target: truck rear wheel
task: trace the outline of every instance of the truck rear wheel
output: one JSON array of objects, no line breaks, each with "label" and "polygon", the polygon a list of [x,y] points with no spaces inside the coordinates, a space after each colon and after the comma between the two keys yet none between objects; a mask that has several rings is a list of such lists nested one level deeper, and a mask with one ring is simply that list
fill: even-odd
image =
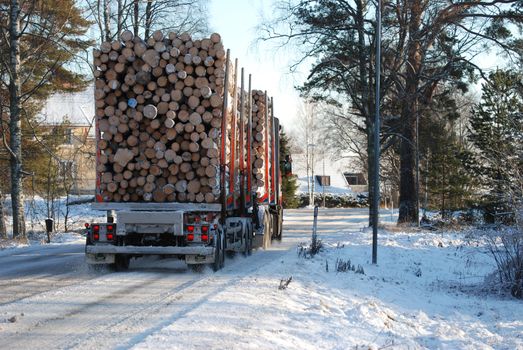
[{"label": "truck rear wheel", "polygon": [[213,264],[212,265],[213,271],[217,271],[224,267],[224,263],[225,257],[224,240],[224,236],[222,232],[220,231],[216,237],[215,255],[215,259]]},{"label": "truck rear wheel", "polygon": [[266,211],[264,217],[264,228],[263,243],[263,247],[264,249],[268,249],[270,247],[272,238],[272,215],[268,212],[270,211]]},{"label": "truck rear wheel", "polygon": [[247,225],[245,234],[245,245],[243,253],[244,256],[247,256],[252,254],[252,248],[253,240],[252,229],[250,225]]},{"label": "truck rear wheel", "polygon": [[115,256],[115,260],[114,264],[111,264],[111,267],[116,271],[124,271],[128,269],[129,267],[130,261],[130,257],[126,255],[120,254],[119,254]]}]

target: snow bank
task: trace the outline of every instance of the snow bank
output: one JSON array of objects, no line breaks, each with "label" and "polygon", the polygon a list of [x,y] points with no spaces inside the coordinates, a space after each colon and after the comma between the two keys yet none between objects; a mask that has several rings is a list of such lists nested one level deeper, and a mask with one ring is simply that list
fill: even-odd
[{"label": "snow bank", "polygon": [[[186,312],[181,319],[162,328],[136,345],[136,349],[185,349],[208,348],[248,349],[469,349],[523,349],[523,321],[521,317],[522,304],[518,301],[490,294],[483,289],[483,277],[495,268],[483,242],[462,233],[406,232],[381,232],[379,236],[378,265],[371,265],[371,233],[362,227],[367,219],[364,214],[349,220],[331,214],[325,218],[320,211],[320,235],[325,249],[311,259],[300,258],[295,249],[251,274],[239,276],[194,308]],[[298,227],[305,227],[310,218],[310,211],[291,211],[286,218],[287,240],[294,240],[295,248],[303,237],[292,235]],[[335,271],[335,261],[349,261],[353,264],[363,266],[364,274]],[[280,280],[291,278],[287,289],[279,290]],[[336,229],[345,221],[346,230]],[[232,270],[223,278],[232,276]]]}]

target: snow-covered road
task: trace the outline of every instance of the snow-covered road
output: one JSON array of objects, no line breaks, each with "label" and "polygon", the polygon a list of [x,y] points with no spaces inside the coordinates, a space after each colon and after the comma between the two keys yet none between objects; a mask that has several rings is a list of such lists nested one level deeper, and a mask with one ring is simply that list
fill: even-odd
[{"label": "snow-covered road", "polygon": [[[146,336],[154,333],[207,303],[225,290],[235,290],[239,293],[243,293],[241,286],[243,280],[248,279],[258,270],[279,262],[281,257],[294,250],[298,241],[302,241],[310,234],[311,220],[305,217],[311,212],[299,212],[286,219],[284,242],[273,245],[268,251],[258,250],[249,257],[238,256],[227,260],[225,268],[217,274],[207,270],[202,273],[195,273],[187,270],[184,264],[176,260],[151,258],[132,261],[129,273],[90,272],[84,262],[83,241],[60,245],[36,246],[0,251],[0,316],[16,321],[0,323],[0,348],[69,348],[78,346],[82,348],[127,347],[140,343]],[[325,222],[326,229],[332,227],[332,222]],[[187,332],[201,332],[198,328]]]},{"label": "snow-covered road", "polygon": [[[297,244],[310,240],[312,217],[311,210],[286,211],[283,242],[255,252],[249,257],[238,256],[227,260],[225,268],[217,273],[207,270],[202,273],[191,272],[182,263],[168,259],[132,260],[129,272],[89,272],[83,261],[83,244],[81,240],[71,243],[0,250],[0,349],[97,349],[101,348],[172,349],[375,349],[383,347],[405,349],[512,349],[523,348],[523,322],[520,315],[523,308],[521,302],[470,291],[491,267],[489,259],[478,245],[456,234],[410,233],[380,234],[379,266],[370,265],[370,233],[360,229],[367,224],[367,209],[320,209],[318,232],[325,245],[324,251],[311,260],[298,257]],[[365,274],[333,271],[337,259],[352,259],[352,263],[364,266]],[[279,291],[280,280],[293,277],[287,289]]]}]

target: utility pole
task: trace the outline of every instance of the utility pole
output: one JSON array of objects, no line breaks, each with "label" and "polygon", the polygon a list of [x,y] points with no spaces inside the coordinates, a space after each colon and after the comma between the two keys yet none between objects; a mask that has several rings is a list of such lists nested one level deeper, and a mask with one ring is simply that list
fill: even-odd
[{"label": "utility pole", "polygon": [[326,176],[325,171],[325,150],[324,148],[323,155],[323,177],[322,175],[323,181],[322,185],[323,195],[323,208],[327,207],[326,206],[325,191],[325,180]]},{"label": "utility pole", "polygon": [[419,174],[420,176],[420,169],[419,171],[420,166],[419,143],[419,109],[416,101],[416,127],[415,125],[416,141],[415,145],[416,147],[416,209],[417,215],[416,213],[417,221],[417,226],[420,227],[420,219],[419,215],[420,203],[420,179]]},{"label": "utility pole", "polygon": [[314,147],[317,145],[313,144],[309,144],[306,146],[311,148],[310,154],[311,160],[311,187],[310,198],[310,202],[309,204],[313,206],[315,205],[314,198],[314,189],[315,185],[314,172]]},{"label": "utility pole", "polygon": [[375,64],[376,68],[375,87],[376,87],[375,98],[375,109],[374,132],[374,173],[373,196],[373,204],[374,210],[372,220],[373,231],[372,248],[372,263],[377,265],[377,248],[378,232],[379,210],[379,177],[380,171],[379,167],[380,147],[379,133],[380,131],[380,88],[381,66],[381,0],[377,0],[376,17],[376,60]]}]

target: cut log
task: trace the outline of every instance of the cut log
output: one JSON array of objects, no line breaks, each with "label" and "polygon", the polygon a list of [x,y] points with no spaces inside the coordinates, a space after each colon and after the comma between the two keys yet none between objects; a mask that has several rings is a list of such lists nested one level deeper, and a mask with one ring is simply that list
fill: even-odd
[{"label": "cut log", "polygon": [[128,162],[132,160],[134,156],[132,152],[128,149],[124,149],[120,148],[121,149],[118,149],[114,157],[114,161],[120,165],[120,166],[124,167],[126,166]]},{"label": "cut log", "polygon": [[158,111],[156,106],[150,104],[143,107],[143,115],[148,118],[151,119],[152,119],[156,118]]},{"label": "cut log", "polygon": [[124,30],[120,35],[120,40],[124,42],[131,42],[134,38],[134,36],[132,32],[128,30]]},{"label": "cut log", "polygon": [[142,57],[143,61],[149,65],[150,67],[154,68],[158,66],[160,61],[160,56],[159,52],[153,49],[148,49],[143,53]]}]

